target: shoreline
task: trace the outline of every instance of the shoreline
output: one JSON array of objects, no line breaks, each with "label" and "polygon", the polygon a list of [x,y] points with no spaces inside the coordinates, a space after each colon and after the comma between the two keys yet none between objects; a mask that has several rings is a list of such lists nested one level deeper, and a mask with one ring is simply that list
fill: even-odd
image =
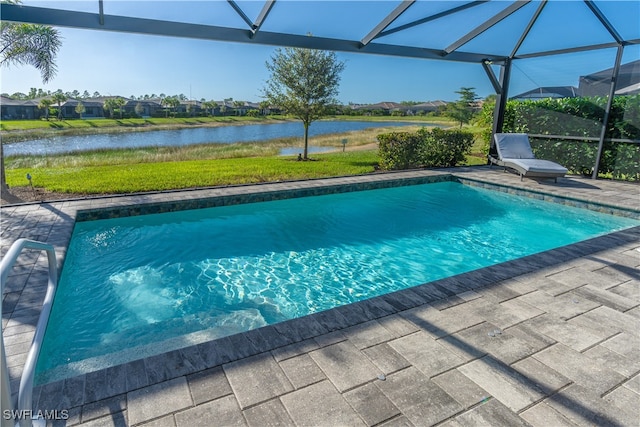
[{"label": "shoreline", "polygon": [[[295,118],[285,117],[241,118],[230,116],[226,118],[185,118],[167,119],[181,121],[183,123],[152,123],[147,119],[123,119],[123,121],[132,120],[138,121],[145,120],[144,122],[138,123],[134,122],[103,127],[90,125],[84,126],[94,120],[98,123],[108,119],[93,119],[61,121],[68,126],[63,128],[47,127],[42,127],[30,129],[0,130],[0,138],[3,144],[11,144],[55,136],[70,136],[144,132],[187,129],[265,124],[272,124],[301,121]],[[380,116],[329,116],[316,121],[355,121],[378,122],[414,122],[418,125],[422,123],[437,124],[450,124],[450,121],[437,117],[422,118],[410,117]],[[82,123],[83,127],[73,127],[73,123]],[[48,122],[55,127],[56,120]]]}]

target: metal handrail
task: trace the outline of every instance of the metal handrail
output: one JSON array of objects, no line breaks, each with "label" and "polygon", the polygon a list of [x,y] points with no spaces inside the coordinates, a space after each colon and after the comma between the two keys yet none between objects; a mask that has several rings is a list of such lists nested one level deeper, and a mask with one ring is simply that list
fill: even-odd
[{"label": "metal handrail", "polygon": [[[40,316],[37,323],[33,340],[24,365],[19,387],[18,402],[18,413],[25,417],[22,421],[27,422],[20,425],[32,426],[32,418],[26,414],[32,414],[32,398],[35,369],[48,321],[58,281],[58,272],[54,246],[44,243],[26,239],[17,239],[12,245],[0,264],[0,295],[4,290],[4,286],[9,273],[23,249],[33,249],[46,251],[48,260],[48,285]],[[8,376],[3,371],[3,389],[9,389]],[[2,345],[4,348],[4,339],[2,334]],[[2,358],[6,357],[3,350]],[[7,360],[3,360],[5,366]],[[2,312],[0,307],[0,318]]]}]

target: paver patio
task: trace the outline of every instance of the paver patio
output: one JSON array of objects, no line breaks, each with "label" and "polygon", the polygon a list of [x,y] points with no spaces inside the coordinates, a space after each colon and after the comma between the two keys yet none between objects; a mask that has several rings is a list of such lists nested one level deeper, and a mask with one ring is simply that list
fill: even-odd
[{"label": "paver patio", "polygon": [[[619,232],[298,319],[128,363],[37,387],[34,393],[34,409],[68,409],[69,419],[52,425],[112,426],[283,425],[346,425],[423,426],[507,425],[560,426],[591,425],[640,426],[640,226]],[[572,177],[551,181],[520,180],[515,175],[484,167],[432,171],[412,171],[367,176],[14,206],[2,208],[2,256],[15,239],[24,237],[51,243],[62,261],[78,211],[145,203],[168,202],[325,187],[450,174],[468,184],[493,187],[507,192],[532,191],[539,197],[606,210],[615,206],[640,219],[640,185]],[[15,392],[46,288],[46,257],[36,252],[25,252],[8,280],[3,295],[3,329],[12,385]]]}]

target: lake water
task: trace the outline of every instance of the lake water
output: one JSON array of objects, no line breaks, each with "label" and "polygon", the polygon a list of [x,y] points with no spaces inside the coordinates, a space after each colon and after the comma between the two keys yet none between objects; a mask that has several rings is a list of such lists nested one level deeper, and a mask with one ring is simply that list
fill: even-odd
[{"label": "lake water", "polygon": [[[298,137],[302,140],[304,130],[301,121],[270,124],[258,124],[215,127],[202,127],[189,129],[107,134],[52,137],[16,143],[4,144],[4,156],[31,154],[41,155],[101,149],[110,149],[144,147],[151,146],[178,146],[211,143],[229,143],[259,141],[264,141],[277,138]],[[429,123],[388,122],[344,121],[319,121],[312,123],[309,129],[309,136],[355,131],[369,128],[395,126],[407,126],[420,124],[424,126],[437,126]]]}]

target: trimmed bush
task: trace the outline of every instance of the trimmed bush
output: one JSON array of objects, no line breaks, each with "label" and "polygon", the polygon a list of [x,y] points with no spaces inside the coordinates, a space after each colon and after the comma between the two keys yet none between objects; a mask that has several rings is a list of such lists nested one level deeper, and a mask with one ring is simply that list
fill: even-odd
[{"label": "trimmed bush", "polygon": [[423,128],[414,133],[406,132],[395,132],[378,135],[379,146],[380,168],[387,170],[395,170],[422,167],[453,167],[463,163],[470,152],[474,141],[473,134],[459,130],[445,130],[438,128],[429,129]]},{"label": "trimmed bush", "polygon": [[414,168],[421,165],[420,145],[421,145],[420,137],[417,133],[403,132],[393,132],[385,134],[381,134],[377,136],[379,143],[380,168],[387,170],[394,170]]},{"label": "trimmed bush", "polygon": [[466,132],[459,130],[445,130],[438,128],[434,128],[430,130],[423,128],[417,132],[423,142],[422,150],[422,162],[425,167],[453,167],[464,162],[467,155],[471,153],[471,148],[474,142],[474,137],[472,133]]}]

